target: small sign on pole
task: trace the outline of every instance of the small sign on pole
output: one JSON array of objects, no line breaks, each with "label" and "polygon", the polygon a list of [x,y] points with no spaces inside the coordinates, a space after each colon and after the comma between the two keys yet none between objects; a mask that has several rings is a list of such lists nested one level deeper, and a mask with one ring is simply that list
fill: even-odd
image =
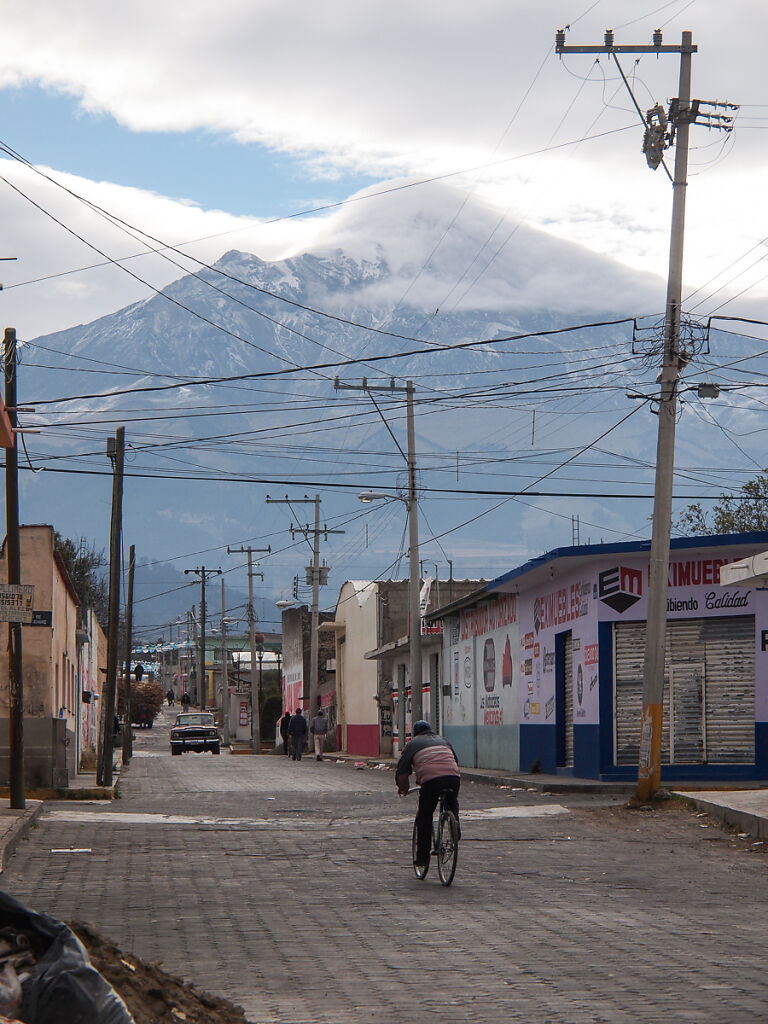
[{"label": "small sign on pole", "polygon": [[14,584],[0,584],[0,622],[31,623],[33,618],[34,604],[34,585]]}]

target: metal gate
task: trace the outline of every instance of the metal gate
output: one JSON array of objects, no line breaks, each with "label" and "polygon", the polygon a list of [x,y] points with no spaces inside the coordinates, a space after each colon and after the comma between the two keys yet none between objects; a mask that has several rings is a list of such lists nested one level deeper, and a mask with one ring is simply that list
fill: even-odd
[{"label": "metal gate", "polygon": [[573,635],[569,631],[564,638],[564,687],[563,716],[562,727],[564,731],[564,767],[573,767],[574,759],[573,725],[574,715],[573,676]]},{"label": "metal gate", "polygon": [[705,664],[701,663],[674,663],[670,669],[670,707],[669,716],[672,757],[672,763],[703,763],[707,761],[705,715]]},{"label": "metal gate", "polygon": [[[752,616],[677,620],[667,623],[667,640],[665,657],[664,724],[662,739],[662,763],[754,763],[754,695],[755,691],[754,620]],[[636,764],[638,760],[645,630],[645,622],[614,624],[614,752],[616,765]]]}]

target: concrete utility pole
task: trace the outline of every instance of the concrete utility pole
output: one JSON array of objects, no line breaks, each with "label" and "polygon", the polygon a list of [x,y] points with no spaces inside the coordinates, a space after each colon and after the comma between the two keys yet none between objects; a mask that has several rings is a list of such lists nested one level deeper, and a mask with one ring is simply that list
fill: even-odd
[{"label": "concrete utility pole", "polygon": [[208,691],[205,664],[206,622],[206,602],[205,589],[207,577],[223,574],[221,568],[207,570],[203,565],[201,568],[183,570],[185,575],[193,574],[199,577],[201,584],[200,629],[200,646],[198,676],[198,700],[203,711],[207,704]]},{"label": "concrete utility pole", "polygon": [[107,453],[113,464],[113,489],[110,536],[110,559],[109,576],[107,668],[104,697],[104,737],[102,749],[102,762],[99,768],[98,784],[108,787],[112,785],[114,738],[114,726],[116,699],[118,655],[119,593],[121,558],[120,554],[122,523],[122,507],[125,437],[125,427],[119,427],[114,438],[107,438]]},{"label": "concrete utility pole", "polygon": [[132,643],[132,625],[133,603],[135,560],[135,546],[131,545],[129,551],[129,566],[127,600],[126,604],[125,643],[124,679],[125,695],[125,718],[122,745],[122,764],[127,766],[133,753],[132,741],[133,737],[132,730],[131,674],[130,670]]},{"label": "concrete utility pole", "polygon": [[[613,58],[646,128],[643,148],[649,166],[654,170],[661,164],[674,184],[661,374],[659,380],[657,452],[643,681],[643,701],[638,772],[638,797],[644,801],[654,794],[660,787],[667,605],[678,379],[691,354],[681,350],[681,303],[688,150],[690,125],[694,123],[725,131],[732,131],[733,117],[700,109],[705,106],[735,110],[734,104],[691,99],[691,74],[692,56],[697,50],[690,31],[683,32],[680,45],[662,45],[662,30],[656,29],[650,46],[615,46],[613,31],[606,31],[603,46],[566,46],[564,29],[556,34],[556,53],[608,53]],[[658,104],[642,115],[617,58],[618,53],[680,53],[678,97],[672,100],[667,113]],[[663,158],[664,150],[675,144],[674,176],[670,175]]]},{"label": "concrete utility pole", "polygon": [[658,409],[658,433],[648,603],[643,674],[643,696],[637,797],[645,801],[660,788],[668,584],[678,380],[684,363],[681,359],[680,334],[685,206],[686,198],[692,51],[692,34],[684,31],[682,38],[679,80],[679,110],[675,151],[672,219],[664,333],[664,352],[661,373],[661,393]]},{"label": "concrete utility pole", "polygon": [[[336,390],[362,390],[368,392],[398,449],[406,461],[408,478],[408,490],[407,507],[409,527],[409,679],[411,690],[411,723],[423,719],[423,674],[421,644],[420,581],[418,514],[418,504],[416,470],[414,408],[414,386],[412,380],[407,380],[405,386],[396,386],[393,377],[388,385],[378,386],[370,385],[364,377],[361,385],[342,384],[337,377],[333,383]],[[404,392],[406,396],[407,428],[407,455],[403,453],[400,445],[386,422],[373,397],[374,391],[395,392]]]},{"label": "concrete utility pole", "polygon": [[[18,473],[18,457],[14,432],[17,426],[17,390],[16,381],[17,353],[15,328],[6,328],[4,334],[4,385],[6,409],[10,424],[12,444],[5,448],[6,486],[6,521],[7,581],[9,585],[21,585]],[[23,718],[24,701],[21,622],[8,622],[9,678],[9,701],[10,809],[25,809]]]},{"label": "concrete utility pole", "polygon": [[313,500],[307,496],[297,499],[292,499],[287,496],[283,499],[273,499],[267,494],[266,499],[267,503],[294,504],[315,503],[314,529],[310,529],[308,524],[304,527],[290,525],[291,536],[301,532],[308,543],[310,533],[313,538],[312,548],[313,554],[313,562],[311,567],[307,567],[306,581],[311,583],[313,592],[311,615],[309,709],[310,718],[318,711],[319,659],[319,587],[327,583],[328,567],[320,565],[319,545],[321,534],[327,542],[328,535],[343,534],[344,530],[329,530],[325,524],[321,530],[319,514],[321,500],[318,494]]},{"label": "concrete utility pole", "polygon": [[254,550],[258,553],[271,553],[271,545],[266,549],[255,549],[249,546],[236,549],[227,547],[227,553],[247,553],[248,559],[248,577],[249,599],[248,610],[249,634],[249,643],[251,664],[250,671],[251,693],[251,736],[253,754],[261,754],[260,721],[260,697],[257,672],[255,665],[256,659],[255,626],[255,611],[253,595],[253,577],[257,575],[264,579],[263,573],[254,571],[252,557]]}]

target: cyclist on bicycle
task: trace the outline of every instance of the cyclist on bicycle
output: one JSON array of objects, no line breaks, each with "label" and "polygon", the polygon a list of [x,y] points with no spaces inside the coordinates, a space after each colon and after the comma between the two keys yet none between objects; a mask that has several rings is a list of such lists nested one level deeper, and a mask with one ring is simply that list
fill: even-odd
[{"label": "cyclist on bicycle", "polygon": [[396,782],[399,795],[404,796],[409,792],[409,776],[413,770],[420,788],[418,809],[416,814],[417,844],[416,865],[421,866],[428,864],[432,837],[432,818],[442,792],[448,790],[447,805],[459,819],[458,793],[460,786],[460,773],[457,756],[451,745],[443,738],[433,732],[429,723],[423,720],[415,723],[413,727],[413,738],[406,744],[396,767]]}]

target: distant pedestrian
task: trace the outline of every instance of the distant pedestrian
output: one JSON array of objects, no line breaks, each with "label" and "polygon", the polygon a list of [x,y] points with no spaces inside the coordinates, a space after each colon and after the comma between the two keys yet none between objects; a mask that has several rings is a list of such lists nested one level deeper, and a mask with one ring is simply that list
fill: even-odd
[{"label": "distant pedestrian", "polygon": [[174,692],[171,687],[167,692],[166,696],[167,698],[168,706],[174,706],[175,696]]},{"label": "distant pedestrian", "polygon": [[282,718],[280,719],[279,728],[283,743],[284,752],[286,756],[290,756],[291,752],[289,738],[289,724],[292,716],[290,712],[287,708]]},{"label": "distant pedestrian", "polygon": [[301,761],[305,739],[307,735],[307,724],[306,720],[302,714],[301,709],[297,709],[295,714],[291,717],[288,729],[289,736],[291,740],[292,746],[291,756],[293,760]]},{"label": "distant pedestrian", "polygon": [[317,762],[323,760],[323,750],[326,736],[328,729],[328,722],[321,707],[317,715],[313,718],[310,724],[310,732],[313,736],[314,740],[314,749]]},{"label": "distant pedestrian", "polygon": [[188,712],[191,701],[190,694],[186,691],[184,691],[181,698],[181,703],[184,710]]}]

